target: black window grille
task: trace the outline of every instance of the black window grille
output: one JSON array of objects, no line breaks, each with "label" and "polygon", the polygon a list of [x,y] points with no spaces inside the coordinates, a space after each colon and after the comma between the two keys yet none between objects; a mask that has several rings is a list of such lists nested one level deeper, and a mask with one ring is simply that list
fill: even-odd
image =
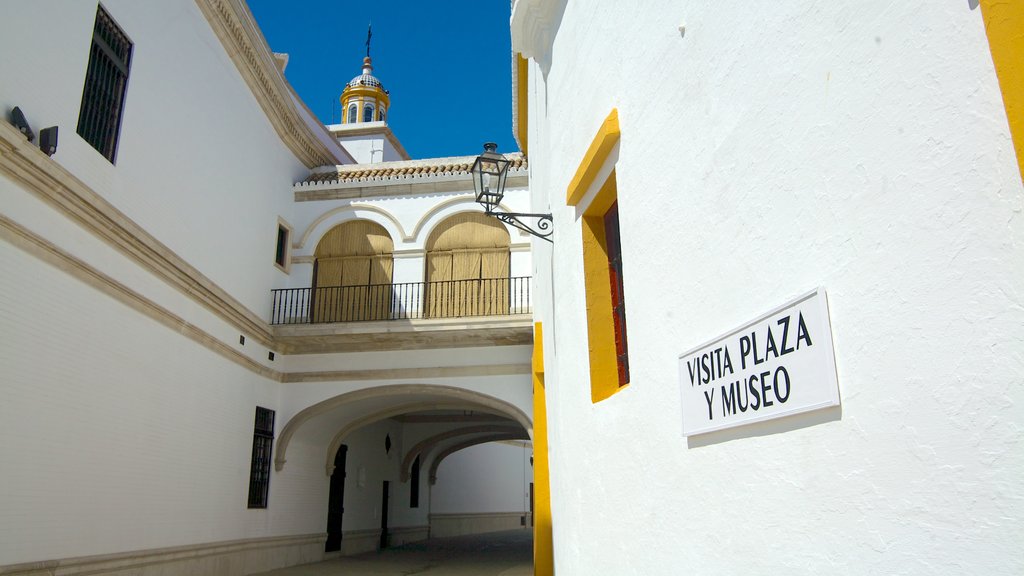
[{"label": "black window grille", "polygon": [[269,409],[256,407],[248,503],[248,508],[266,508],[268,503],[271,458],[274,433],[274,422],[275,412]]},{"label": "black window grille", "polygon": [[119,132],[124,104],[133,45],[130,40],[101,6],[97,11],[90,54],[77,129],[77,133],[112,163],[116,157]]}]

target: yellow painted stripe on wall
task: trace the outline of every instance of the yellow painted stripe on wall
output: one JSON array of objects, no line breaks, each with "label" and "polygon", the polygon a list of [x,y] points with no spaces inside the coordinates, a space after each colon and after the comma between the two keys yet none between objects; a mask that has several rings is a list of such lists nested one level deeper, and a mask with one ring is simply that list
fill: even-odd
[{"label": "yellow painted stripe on wall", "polygon": [[534,496],[534,576],[553,576],[553,548],[547,429],[546,399],[544,381],[543,338],[542,323],[535,323],[533,360],[533,398]]},{"label": "yellow painted stripe on wall", "polygon": [[981,6],[990,48],[1003,97],[1011,134],[1015,146],[1018,168],[1024,180],[1024,0],[981,0]]},{"label": "yellow painted stripe on wall", "polygon": [[593,183],[598,173],[620,137],[620,131],[617,110],[613,108],[602,124],[579,166],[567,189],[567,205],[576,206],[582,199]]}]

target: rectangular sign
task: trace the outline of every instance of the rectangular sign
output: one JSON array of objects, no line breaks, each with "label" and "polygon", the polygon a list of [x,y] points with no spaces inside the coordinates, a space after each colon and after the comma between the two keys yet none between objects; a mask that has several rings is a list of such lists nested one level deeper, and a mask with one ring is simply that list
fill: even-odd
[{"label": "rectangular sign", "polygon": [[840,401],[825,289],[819,288],[679,357],[683,435],[689,436],[837,405]]}]

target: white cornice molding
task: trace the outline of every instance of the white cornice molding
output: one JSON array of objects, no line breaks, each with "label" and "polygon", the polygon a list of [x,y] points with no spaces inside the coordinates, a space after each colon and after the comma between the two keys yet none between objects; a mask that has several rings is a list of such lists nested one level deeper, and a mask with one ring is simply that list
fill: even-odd
[{"label": "white cornice molding", "polygon": [[513,52],[521,53],[525,58],[532,58],[547,68],[550,63],[550,54],[555,31],[555,21],[559,13],[564,7],[564,1],[554,0],[517,0],[513,6],[510,21],[510,27]]},{"label": "white cornice molding", "polygon": [[289,87],[280,71],[276,60],[243,0],[194,0],[251,90],[278,135],[299,160],[309,168],[336,163],[341,160],[312,132],[313,128],[304,121],[291,99]]}]

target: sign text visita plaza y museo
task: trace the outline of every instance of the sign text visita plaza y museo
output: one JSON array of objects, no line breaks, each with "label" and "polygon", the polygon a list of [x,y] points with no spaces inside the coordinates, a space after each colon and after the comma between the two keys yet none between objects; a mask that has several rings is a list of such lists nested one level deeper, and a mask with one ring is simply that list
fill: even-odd
[{"label": "sign text visita plaza y museo", "polygon": [[683,435],[689,436],[837,405],[840,401],[826,296],[823,288],[819,288],[720,337],[681,355],[679,361],[682,407]]}]

